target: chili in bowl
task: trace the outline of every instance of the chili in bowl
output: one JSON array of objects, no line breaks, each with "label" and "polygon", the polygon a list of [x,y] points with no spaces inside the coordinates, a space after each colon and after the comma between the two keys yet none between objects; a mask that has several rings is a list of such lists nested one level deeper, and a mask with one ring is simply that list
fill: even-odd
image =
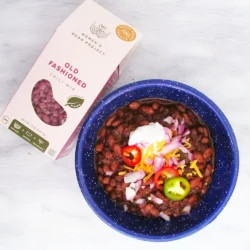
[{"label": "chili in bowl", "polygon": [[188,86],[175,82],[163,80],[148,80],[127,85],[111,93],[99,103],[86,120],[80,134],[76,151],[76,171],[79,184],[83,195],[92,209],[102,220],[115,229],[125,234],[139,239],[153,241],[168,241],[184,237],[199,230],[214,220],[228,202],[236,183],[238,171],[238,152],[237,143],[232,128],[224,115],[214,103],[200,92]]}]

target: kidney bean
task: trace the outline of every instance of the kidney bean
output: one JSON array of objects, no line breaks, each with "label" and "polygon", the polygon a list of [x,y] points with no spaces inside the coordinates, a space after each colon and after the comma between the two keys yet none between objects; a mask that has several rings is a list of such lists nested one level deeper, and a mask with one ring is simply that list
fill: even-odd
[{"label": "kidney bean", "polygon": [[122,182],[122,189],[125,190],[128,185],[129,187],[129,184],[124,182]]},{"label": "kidney bean", "polygon": [[175,111],[172,115],[173,118],[176,119],[180,120],[181,117],[179,111]]},{"label": "kidney bean", "polygon": [[40,97],[45,98],[46,98],[46,93],[44,91],[40,91]]},{"label": "kidney bean", "polygon": [[105,188],[107,192],[111,192],[113,189],[113,187],[111,185],[107,185]]},{"label": "kidney bean", "polygon": [[36,114],[40,114],[41,112],[41,108],[37,107],[36,106],[35,112],[36,110]]},{"label": "kidney bean", "polygon": [[209,133],[207,128],[204,127],[203,132],[203,134],[205,137],[209,137]]},{"label": "kidney bean", "polygon": [[154,206],[153,204],[147,204],[144,209],[147,214],[151,214],[151,210],[155,207]]},{"label": "kidney bean", "polygon": [[62,107],[57,103],[54,104],[54,109],[60,109]]},{"label": "kidney bean", "polygon": [[103,180],[103,176],[102,175],[98,175],[98,180],[101,184]]},{"label": "kidney bean", "polygon": [[50,119],[48,115],[44,114],[43,113],[42,119],[45,123],[49,124],[50,123]]},{"label": "kidney bean", "polygon": [[203,152],[203,156],[206,161],[210,160],[212,158],[213,154],[213,149],[212,148],[208,148]]},{"label": "kidney bean", "polygon": [[190,181],[190,185],[191,189],[201,188],[202,187],[202,183],[200,177],[197,177],[195,178]]},{"label": "kidney bean", "polygon": [[132,113],[126,113],[123,119],[125,120],[123,121],[129,122],[133,117]]},{"label": "kidney bean", "polygon": [[168,202],[170,200],[168,198],[159,191],[158,191],[155,193],[156,197],[157,197],[161,199],[165,202]]},{"label": "kidney bean", "polygon": [[130,127],[129,129],[128,127],[124,129],[123,133],[124,137],[129,137],[129,136],[131,132]]},{"label": "kidney bean", "polygon": [[119,165],[119,162],[118,161],[114,161],[112,162],[110,167],[113,172],[115,172],[117,169]]},{"label": "kidney bean", "polygon": [[99,174],[103,174],[103,168],[102,167],[98,167],[97,170],[97,171]]},{"label": "kidney bean", "polygon": [[113,190],[110,194],[110,198],[113,200],[117,199],[115,198],[117,197],[115,192]]},{"label": "kidney bean", "polygon": [[197,151],[194,152],[194,157],[197,161],[199,163],[203,163],[204,161],[203,155],[199,152]]},{"label": "kidney bean", "polygon": [[135,101],[136,102],[132,102],[129,104],[129,108],[133,110],[137,110],[140,106],[140,103]]},{"label": "kidney bean", "polygon": [[183,113],[183,117],[186,124],[192,126],[193,124],[190,118],[187,113]]},{"label": "kidney bean", "polygon": [[204,184],[208,184],[206,185],[210,184],[211,180],[212,182],[212,178],[213,177],[209,176],[205,178],[204,183]]},{"label": "kidney bean", "polygon": [[109,134],[111,135],[108,135],[107,140],[108,145],[111,147],[113,147],[114,143],[115,145],[115,140],[113,136],[114,135]]},{"label": "kidney bean", "polygon": [[159,209],[158,209],[155,207],[153,207],[150,212],[152,216],[157,217],[158,217],[160,212]]},{"label": "kidney bean", "polygon": [[113,129],[112,132],[112,134],[116,142],[119,142],[121,140],[122,136],[122,135],[117,129]]},{"label": "kidney bean", "polygon": [[190,205],[194,205],[198,200],[198,196],[195,194],[189,196],[188,195],[187,200]]},{"label": "kidney bean", "polygon": [[43,113],[47,115],[50,115],[52,113],[48,110],[46,109],[42,111],[44,112]]},{"label": "kidney bean", "polygon": [[117,171],[118,165],[119,167],[119,162],[115,160],[115,161],[112,162],[110,167],[113,172]]},{"label": "kidney bean", "polygon": [[207,137],[203,137],[201,141],[201,143],[206,144],[210,143],[209,142],[209,139]]},{"label": "kidney bean", "polygon": [[198,129],[199,133],[203,134],[203,129],[205,128],[202,127],[198,127]]},{"label": "kidney bean", "polygon": [[210,164],[208,164],[205,170],[204,174],[207,178],[207,176],[211,176],[213,172],[214,167]]},{"label": "kidney bean", "polygon": [[198,168],[201,170],[205,168],[205,164],[203,163],[197,163]]},{"label": "kidney bean", "polygon": [[109,184],[110,180],[110,177],[107,176],[103,178],[102,183],[105,185]]},{"label": "kidney bean", "polygon": [[98,143],[95,147],[95,149],[97,152],[101,152],[103,149],[104,145],[102,143]]},{"label": "kidney bean", "polygon": [[105,151],[104,154],[104,156],[108,159],[112,159],[113,157],[113,153],[109,151]]},{"label": "kidney bean", "polygon": [[103,169],[104,173],[109,172],[107,171],[111,171],[111,170],[108,165],[103,165]]},{"label": "kidney bean", "polygon": [[45,109],[47,107],[46,103],[42,103],[42,102],[38,104],[39,108],[41,109]]},{"label": "kidney bean", "polygon": [[159,108],[160,104],[158,102],[154,102],[152,105],[152,107],[155,111],[156,110]]},{"label": "kidney bean", "polygon": [[205,194],[206,193],[208,189],[208,185],[206,184],[207,185],[203,185],[201,192],[203,194]]},{"label": "kidney bean", "polygon": [[122,109],[118,109],[116,113],[118,117],[122,118],[124,115],[124,111]]},{"label": "kidney bean", "polygon": [[139,122],[140,127],[141,126],[148,125],[150,122],[146,120],[143,120]]},{"label": "kidney bean", "polygon": [[120,119],[116,119],[118,120],[113,121],[111,125],[113,126],[111,127],[116,127],[122,123],[123,121]]},{"label": "kidney bean", "polygon": [[154,182],[154,178],[152,177],[150,178],[146,181],[147,182],[143,184],[145,185],[149,185],[153,183]]},{"label": "kidney bean", "polygon": [[190,134],[190,135],[192,139],[196,139],[197,135],[198,135],[198,131],[195,129],[191,129]]},{"label": "kidney bean", "polygon": [[121,150],[122,150],[120,145],[116,143],[116,144],[113,145],[113,150],[116,156],[120,156],[121,154]]},{"label": "kidney bean", "polygon": [[106,124],[106,126],[111,126],[112,122],[117,118],[115,116],[111,116],[107,119]]},{"label": "kidney bean", "polygon": [[117,131],[121,134],[122,134],[124,129],[124,125],[120,124],[117,128]]},{"label": "kidney bean", "polygon": [[99,132],[98,135],[99,140],[100,139],[105,137],[106,133],[106,128],[104,127],[102,127]]},{"label": "kidney bean", "polygon": [[[121,175],[117,175],[116,174],[115,179],[117,182],[121,182],[124,178],[125,177]],[[122,190],[122,185],[121,188]]]},{"label": "kidney bean", "polygon": [[149,115],[153,115],[155,113],[154,109],[148,106],[143,106],[140,108],[142,112]]},{"label": "kidney bean", "polygon": [[109,159],[104,158],[102,161],[102,163],[106,165],[110,165],[111,164],[111,160]]},{"label": "kidney bean", "polygon": [[110,185],[114,187],[117,185],[117,184],[116,180],[112,178],[110,181]]},{"label": "kidney bean", "polygon": [[177,107],[178,110],[182,112],[185,112],[186,109],[184,105],[180,104],[178,104]]}]

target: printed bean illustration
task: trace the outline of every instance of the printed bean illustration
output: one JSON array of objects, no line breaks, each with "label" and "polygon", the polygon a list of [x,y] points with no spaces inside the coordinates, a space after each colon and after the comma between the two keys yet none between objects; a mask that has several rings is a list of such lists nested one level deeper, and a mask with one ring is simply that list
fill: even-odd
[{"label": "printed bean illustration", "polygon": [[63,107],[54,99],[53,94],[52,86],[48,80],[43,79],[39,81],[35,84],[35,85],[32,92],[32,97],[31,97],[34,110],[38,117],[45,123],[52,126],[60,126],[64,124],[67,119],[67,114]]}]

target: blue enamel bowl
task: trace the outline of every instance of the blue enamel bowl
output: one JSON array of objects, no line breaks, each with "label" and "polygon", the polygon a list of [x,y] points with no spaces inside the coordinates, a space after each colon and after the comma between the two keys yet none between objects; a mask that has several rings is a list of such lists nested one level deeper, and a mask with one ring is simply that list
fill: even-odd
[{"label": "blue enamel bowl", "polygon": [[[107,224],[116,230],[128,236],[143,240],[152,241],[168,241],[180,239],[196,232],[202,229],[214,220],[220,213],[226,205],[232,195],[237,179],[239,167],[239,154],[236,139],[233,130],[224,114],[210,99],[200,92],[189,86],[176,82],[165,80],[144,80],[127,85],[114,91],[107,96],[98,104],[85,121],[82,127],[77,144],[75,161],[77,178],[82,193],[87,202],[94,212]],[[213,180],[208,191],[199,205],[192,209],[190,215],[187,215],[172,219],[169,223],[161,219],[149,219],[124,212],[123,209],[118,206],[107,197],[102,188],[98,183],[94,167],[94,147],[98,131],[108,116],[118,108],[123,106],[134,100],[144,99],[145,98],[163,98],[182,103],[197,113],[209,127],[214,142],[215,150],[215,168]]]}]

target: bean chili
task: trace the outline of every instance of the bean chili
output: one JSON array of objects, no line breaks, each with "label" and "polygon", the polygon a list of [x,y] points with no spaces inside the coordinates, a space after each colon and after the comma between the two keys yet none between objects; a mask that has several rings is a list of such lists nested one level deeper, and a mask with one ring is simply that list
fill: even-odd
[{"label": "bean chili", "polygon": [[[191,208],[195,206],[201,201],[202,197],[207,191],[212,179],[214,168],[214,151],[213,144],[208,127],[203,122],[193,111],[182,104],[163,99],[146,99],[132,102],[125,106],[118,109],[108,117],[98,133],[95,149],[95,164],[98,180],[110,198],[129,212],[146,217],[156,217],[160,216],[164,218],[170,216],[177,217],[183,214],[189,213]],[[138,163],[138,159],[132,157],[129,165],[122,154],[128,145],[130,134],[139,127],[148,125],[157,122],[165,128],[171,130],[172,136],[176,138],[185,131],[189,131],[183,140],[183,149],[178,151],[180,161],[185,161],[185,167],[181,167],[175,166],[175,171],[179,173],[171,176],[178,180],[186,179],[185,187],[188,192],[181,200],[168,198],[173,197],[169,192],[163,189],[164,184],[161,178],[161,184],[157,185],[155,181],[156,172],[148,175],[139,176],[143,171],[138,171],[138,181],[131,183],[125,183],[127,173],[133,173],[135,167],[134,165]],[[134,199],[128,200],[126,189],[131,186],[134,194],[131,194]],[[179,125],[183,120],[183,126],[175,130],[171,129],[174,121],[178,121]],[[168,193],[168,197],[164,194]],[[175,182],[168,182],[171,184]],[[127,157],[129,156],[127,151]]]}]

